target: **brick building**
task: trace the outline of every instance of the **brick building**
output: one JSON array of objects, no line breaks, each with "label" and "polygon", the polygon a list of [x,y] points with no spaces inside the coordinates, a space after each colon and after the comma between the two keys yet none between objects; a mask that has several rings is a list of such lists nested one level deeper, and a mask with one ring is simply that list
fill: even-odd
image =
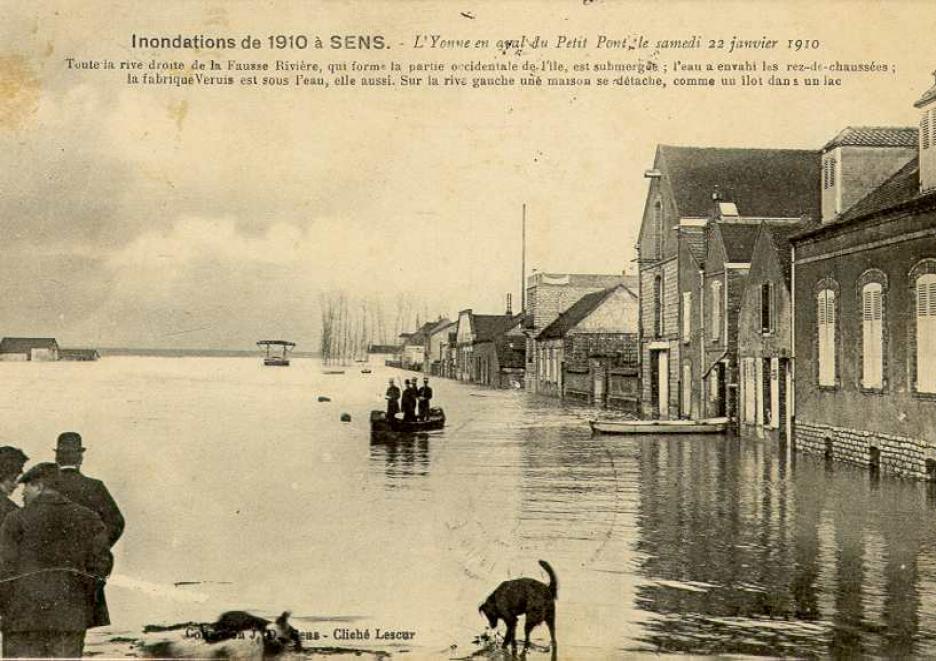
[{"label": "brick building", "polygon": [[[639,352],[637,329],[639,300],[635,292],[623,284],[585,295],[559,316],[537,336],[538,364],[545,365],[545,378],[541,378],[540,392],[556,396],[578,398],[600,406],[607,405],[610,396],[611,404],[636,409],[636,370]],[[619,368],[629,368],[630,384],[621,384],[616,375],[623,376]]]},{"label": "brick building", "polygon": [[[823,149],[823,224],[792,237],[796,413],[794,436],[796,449],[912,477],[936,477],[936,315],[936,85],[915,104],[921,113],[920,130],[888,127],[849,129]],[[845,159],[846,148],[855,153]]]},{"label": "brick building", "polygon": [[[709,254],[709,223],[723,221],[753,226],[765,221],[794,222],[805,216],[820,217],[819,152],[805,150],[702,148],[659,145],[652,168],[644,174],[650,180],[637,247],[640,278],[641,415],[648,418],[697,418],[712,414],[711,395],[715,394],[714,410],[729,406],[729,394],[737,384],[731,377],[736,371],[729,355],[722,356],[710,340],[706,345],[703,336],[707,315],[702,294],[706,271],[712,280],[717,270],[705,264]],[[722,294],[739,289],[723,286]],[[734,351],[727,344],[720,351]],[[725,334],[714,343],[724,343]]]},{"label": "brick building", "polygon": [[550,392],[554,387],[547,374],[548,365],[540,361],[542,352],[538,349],[537,340],[538,335],[563,312],[567,310],[584,295],[621,284],[627,285],[632,291],[636,291],[638,286],[638,277],[618,274],[562,274],[534,273],[527,278],[526,314],[523,326],[527,336],[526,353],[526,389],[533,392]]},{"label": "brick building", "polygon": [[455,378],[462,381],[497,387],[523,386],[524,376],[526,338],[523,327],[523,315],[479,315],[468,309],[460,312],[455,333]]},{"label": "brick building", "polygon": [[741,432],[759,437],[788,441],[793,412],[792,399],[793,391],[791,361],[793,356],[791,326],[792,320],[791,279],[792,272],[790,236],[805,229],[802,223],[790,226],[761,225],[756,238],[739,314],[738,333],[739,387],[738,415]]}]

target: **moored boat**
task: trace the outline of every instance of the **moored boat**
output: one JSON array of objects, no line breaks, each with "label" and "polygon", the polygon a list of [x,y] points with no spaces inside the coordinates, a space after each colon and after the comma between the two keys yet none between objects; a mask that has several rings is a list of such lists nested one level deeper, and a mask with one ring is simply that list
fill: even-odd
[{"label": "moored boat", "polygon": [[590,420],[589,424],[593,433],[604,434],[673,434],[677,433],[690,434],[723,433],[727,430],[729,419],[724,417],[698,420]]},{"label": "moored boat", "polygon": [[382,410],[372,410],[370,418],[371,429],[372,433],[416,433],[440,430],[444,428],[446,419],[444,412],[441,408],[430,408],[428,420],[409,421],[405,422],[400,417],[389,420],[386,416],[386,412]]},{"label": "moored boat", "polygon": [[[296,346],[294,342],[279,340],[262,340],[257,342],[258,347],[265,348],[265,356],[263,360],[264,366],[290,366],[289,351]],[[279,348],[279,355],[272,350],[275,346]]]}]

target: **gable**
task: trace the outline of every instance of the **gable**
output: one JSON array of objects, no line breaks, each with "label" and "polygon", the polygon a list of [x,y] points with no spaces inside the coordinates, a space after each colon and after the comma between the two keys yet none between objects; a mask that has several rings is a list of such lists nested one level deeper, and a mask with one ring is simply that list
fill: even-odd
[{"label": "gable", "polygon": [[637,296],[627,288],[619,287],[608,296],[570,331],[574,333],[636,333],[638,328],[639,305]]}]

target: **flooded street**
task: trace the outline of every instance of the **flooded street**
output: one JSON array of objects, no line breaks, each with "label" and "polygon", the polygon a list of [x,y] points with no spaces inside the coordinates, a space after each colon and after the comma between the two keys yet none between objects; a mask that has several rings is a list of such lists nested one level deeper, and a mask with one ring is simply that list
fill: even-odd
[{"label": "flooded street", "polygon": [[[96,363],[4,363],[3,442],[23,447],[33,461],[49,459],[59,431],[80,430],[86,443],[85,473],[105,480],[127,517],[127,531],[115,548],[116,566],[107,590],[113,626],[89,632],[87,652],[119,656],[139,653],[130,643],[146,625],[212,621],[224,610],[244,609],[270,617],[288,609],[309,646],[409,652],[410,658],[471,656],[485,623],[476,608],[502,580],[524,576],[547,580],[536,560],[545,559],[556,569],[560,584],[557,617],[559,658],[588,659],[647,653],[929,656],[936,654],[936,541],[933,500],[925,485],[887,478],[801,456],[786,460],[775,444],[715,436],[634,437],[590,436],[586,412],[517,392],[491,391],[434,378],[435,404],[445,408],[449,427],[429,438],[376,443],[369,438],[368,412],[381,406],[387,376],[404,374],[378,366],[366,376],[354,365],[343,375],[323,375],[318,361],[296,359],[290,368],[263,368],[258,359],[108,357]],[[547,629],[535,629],[536,655],[546,659]],[[377,630],[414,634],[377,640]]]}]

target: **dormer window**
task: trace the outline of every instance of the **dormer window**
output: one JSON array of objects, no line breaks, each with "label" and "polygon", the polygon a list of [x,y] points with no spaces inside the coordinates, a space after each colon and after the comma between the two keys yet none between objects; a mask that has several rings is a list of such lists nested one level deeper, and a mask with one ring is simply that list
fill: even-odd
[{"label": "dormer window", "polygon": [[920,131],[921,149],[926,151],[930,146],[930,110],[923,113],[920,124]]},{"label": "dormer window", "polygon": [[826,189],[834,188],[835,184],[835,174],[836,158],[829,156],[831,157],[826,158],[823,165],[823,188]]}]

